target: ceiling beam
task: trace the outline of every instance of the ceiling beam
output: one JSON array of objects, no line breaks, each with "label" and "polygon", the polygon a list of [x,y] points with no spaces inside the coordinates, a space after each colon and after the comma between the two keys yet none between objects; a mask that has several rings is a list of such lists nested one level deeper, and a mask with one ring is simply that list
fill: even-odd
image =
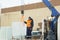
[{"label": "ceiling beam", "polygon": [[[18,6],[7,8],[5,8],[1,9],[1,13],[5,13],[10,12],[18,11],[22,10],[22,6],[23,8],[23,10],[30,10],[31,9],[42,8],[46,7],[43,2],[39,2],[39,3],[30,4],[28,5]],[[52,5],[55,6],[59,6],[60,4],[60,0],[51,0]]]}]

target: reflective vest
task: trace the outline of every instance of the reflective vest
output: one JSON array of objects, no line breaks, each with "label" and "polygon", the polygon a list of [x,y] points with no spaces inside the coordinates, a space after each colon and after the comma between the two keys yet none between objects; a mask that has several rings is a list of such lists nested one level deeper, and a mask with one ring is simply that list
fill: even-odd
[{"label": "reflective vest", "polygon": [[31,21],[33,20],[27,20],[27,27],[31,27]]}]

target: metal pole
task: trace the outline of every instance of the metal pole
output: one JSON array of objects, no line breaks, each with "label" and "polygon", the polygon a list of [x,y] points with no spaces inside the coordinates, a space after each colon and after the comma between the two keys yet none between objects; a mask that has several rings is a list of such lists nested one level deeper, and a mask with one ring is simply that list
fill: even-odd
[{"label": "metal pole", "polygon": [[44,40],[44,18],[42,21],[42,40]]},{"label": "metal pole", "polygon": [[[21,10],[22,22],[24,21],[24,7],[25,3],[24,5],[24,0],[21,0]],[[24,36],[22,35],[21,35],[20,40],[24,40],[25,38],[24,39],[25,34]],[[24,24],[23,23],[23,25],[24,25]]]}]

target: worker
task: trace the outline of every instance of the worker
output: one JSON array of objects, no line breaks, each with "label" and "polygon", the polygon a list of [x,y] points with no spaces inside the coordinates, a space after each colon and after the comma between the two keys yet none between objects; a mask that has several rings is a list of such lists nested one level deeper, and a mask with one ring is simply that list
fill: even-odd
[{"label": "worker", "polygon": [[[56,25],[58,17],[58,16],[55,17],[51,16],[51,18],[50,27],[53,32],[55,31],[55,27],[58,25]],[[53,19],[54,19],[54,20],[53,21]]]},{"label": "worker", "polygon": [[[50,21],[49,23],[50,29],[51,30],[49,30],[47,38],[44,40],[48,40],[46,39],[51,40],[56,40],[56,26],[57,28],[56,23],[57,21],[56,20],[58,19],[58,15],[57,17],[53,17],[52,14],[50,18],[49,17]],[[54,20],[53,21],[53,19],[54,19]]]},{"label": "worker", "polygon": [[26,37],[27,38],[31,38],[32,34],[31,34],[33,27],[34,23],[32,18],[30,17],[29,16],[27,21],[24,21],[24,22],[27,26]]}]

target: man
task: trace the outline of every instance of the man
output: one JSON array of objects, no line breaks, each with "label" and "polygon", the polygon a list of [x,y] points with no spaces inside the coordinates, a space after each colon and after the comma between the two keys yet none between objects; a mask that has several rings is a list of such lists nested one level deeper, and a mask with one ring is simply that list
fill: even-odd
[{"label": "man", "polygon": [[51,15],[52,16],[48,19],[50,19],[50,24],[49,22],[50,29],[48,33],[48,35],[46,39],[47,40],[57,40],[57,27],[56,29],[57,25],[57,20],[59,16],[54,17]]},{"label": "man", "polygon": [[30,17],[29,16],[27,21],[25,21],[23,22],[27,25],[27,29],[26,36],[27,38],[31,38],[32,34],[31,34],[33,27],[34,23],[32,18]]}]

